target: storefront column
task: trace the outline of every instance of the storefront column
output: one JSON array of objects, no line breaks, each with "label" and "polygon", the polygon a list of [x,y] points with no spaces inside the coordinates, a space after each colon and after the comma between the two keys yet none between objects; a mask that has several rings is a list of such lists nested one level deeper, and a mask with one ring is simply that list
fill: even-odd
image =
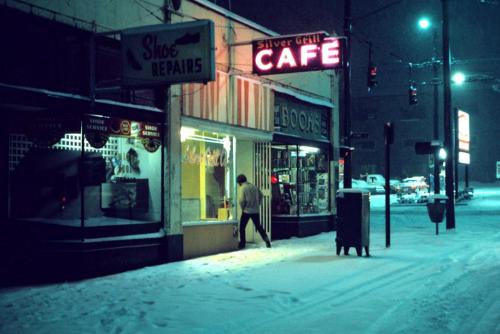
[{"label": "storefront column", "polygon": [[164,162],[165,169],[164,170],[164,218],[165,229],[167,236],[167,261],[183,260],[183,239],[181,209],[181,143],[180,139],[181,121],[181,109],[178,103],[172,103],[171,95],[172,97],[171,89],[167,89],[167,94],[168,98],[166,103],[165,112],[166,124],[164,136],[165,147]]}]

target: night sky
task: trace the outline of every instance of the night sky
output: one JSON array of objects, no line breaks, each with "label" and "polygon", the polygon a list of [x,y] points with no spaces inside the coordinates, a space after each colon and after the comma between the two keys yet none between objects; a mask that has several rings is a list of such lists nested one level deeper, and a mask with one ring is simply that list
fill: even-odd
[{"label": "night sky", "polygon": [[[394,89],[395,84],[406,84],[408,63],[420,64],[429,61],[433,52],[433,43],[432,32],[419,30],[417,22],[420,17],[427,16],[437,29],[437,47],[439,58],[442,54],[441,35],[441,0],[353,0],[352,5],[353,22],[352,37],[353,94],[360,95],[366,92],[365,74],[368,60],[368,42],[372,42],[373,60],[379,67],[380,91],[385,88]],[[500,79],[500,70],[498,65],[500,61],[500,24],[497,19],[500,15],[500,2],[481,0],[450,0],[450,41],[452,57],[456,68],[470,69],[474,75],[487,75]],[[236,13],[281,34],[288,34],[320,31],[335,32],[339,35],[343,35],[343,0],[222,0],[211,0],[218,5],[229,8]],[[403,72],[404,81],[396,80],[390,76],[391,72]],[[430,79],[424,76],[422,80]]]},{"label": "night sky", "polygon": [[[362,131],[366,128],[381,127],[380,122],[398,120],[412,114],[418,119],[422,118],[428,123],[422,123],[424,130],[431,127],[433,84],[432,57],[435,51],[438,60],[442,60],[442,2],[438,0],[352,0],[352,16],[351,87],[353,102],[353,117],[363,118],[363,112],[378,114],[378,119],[372,124],[353,121],[353,131]],[[468,111],[471,116],[471,178],[480,181],[493,181],[495,161],[500,161],[500,143],[497,126],[500,122],[500,63],[500,0],[449,0],[451,74],[461,70],[468,80],[463,86],[452,84],[452,106]],[[229,9],[229,1],[232,11],[281,34],[292,34],[323,30],[343,35],[344,0],[230,0],[212,0],[219,5]],[[431,140],[431,130],[420,134],[409,133],[403,124],[399,129],[397,141],[406,144],[397,148],[402,152],[412,150],[411,140],[420,139]],[[369,42],[372,44],[372,62],[378,67],[377,76],[378,86],[368,91],[367,79]],[[409,107],[407,98],[410,79],[415,81],[418,88],[418,104]],[[367,164],[382,165],[377,159],[383,155],[381,150],[357,156],[362,160],[367,157]],[[418,21],[424,15],[432,21],[436,34],[434,39],[432,30],[419,30]],[[443,133],[443,88],[442,80],[438,87],[439,93],[440,132]],[[416,157],[395,153],[395,159],[404,162]],[[375,147],[382,147],[381,137],[377,134]],[[442,66],[439,66],[438,80],[442,79]],[[342,98],[338,104],[342,110]],[[404,172],[396,173],[403,177]],[[354,165],[358,165],[364,161],[359,161]]]}]

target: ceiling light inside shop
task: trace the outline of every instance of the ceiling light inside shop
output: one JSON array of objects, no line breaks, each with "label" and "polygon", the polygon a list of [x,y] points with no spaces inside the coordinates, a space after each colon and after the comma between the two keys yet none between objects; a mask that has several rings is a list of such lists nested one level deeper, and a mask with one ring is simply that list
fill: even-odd
[{"label": "ceiling light inside shop", "polygon": [[230,152],[231,148],[231,138],[230,140],[229,136],[225,136],[223,139],[223,145],[224,149],[228,152]]},{"label": "ceiling light inside shop", "polygon": [[300,153],[301,152],[308,154],[306,153],[317,153],[319,152],[319,148],[315,147],[305,146],[299,146]]},{"label": "ceiling light inside shop", "polygon": [[181,141],[181,142],[185,142],[186,139],[188,139],[194,135],[196,131],[197,130],[192,128],[186,127],[181,127],[180,135]]}]

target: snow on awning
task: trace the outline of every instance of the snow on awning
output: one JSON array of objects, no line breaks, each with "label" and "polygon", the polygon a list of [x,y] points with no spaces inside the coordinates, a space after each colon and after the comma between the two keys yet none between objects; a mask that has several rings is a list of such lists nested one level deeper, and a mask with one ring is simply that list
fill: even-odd
[{"label": "snow on awning", "polygon": [[128,103],[105,99],[95,99],[95,102],[104,104],[117,106],[136,109],[145,110],[156,112],[163,112],[162,110],[155,107],[153,107],[145,105],[140,105]]},{"label": "snow on awning", "polygon": [[[76,111],[76,109],[84,110],[88,113],[91,100],[88,96],[82,95],[25,86],[6,84],[0,82],[0,105],[9,106],[12,108],[20,110],[37,110],[50,109],[59,106],[61,109],[64,105],[66,109]],[[95,99],[95,107],[97,112],[112,108],[116,112],[124,111],[131,112],[146,112],[150,115],[160,115],[164,112],[157,108],[149,106],[122,102],[105,99]]]}]

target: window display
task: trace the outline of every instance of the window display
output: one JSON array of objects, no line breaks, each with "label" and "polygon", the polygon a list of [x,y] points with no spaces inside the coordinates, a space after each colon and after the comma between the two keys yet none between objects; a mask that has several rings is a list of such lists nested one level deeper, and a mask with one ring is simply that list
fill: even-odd
[{"label": "window display", "polygon": [[[87,115],[82,123],[77,119],[67,123],[63,117],[34,118],[29,122],[15,125],[10,134],[9,161],[11,185],[11,218],[76,226],[81,226],[83,213],[84,226],[94,226],[120,224],[128,224],[134,221],[161,221],[161,141],[159,124],[134,121],[112,117]],[[84,134],[82,138],[82,126]]]},{"label": "window display", "polygon": [[273,169],[272,182],[272,214],[277,215],[326,214],[329,212],[328,203],[328,186],[329,182],[328,175],[328,160],[327,153],[323,150],[314,147],[294,145],[272,145],[272,165]]},{"label": "window display", "polygon": [[192,128],[182,127],[181,131],[182,167],[182,216],[183,222],[222,221],[233,219],[232,199],[234,199],[234,183],[233,158],[234,137],[224,134],[198,130]]}]

